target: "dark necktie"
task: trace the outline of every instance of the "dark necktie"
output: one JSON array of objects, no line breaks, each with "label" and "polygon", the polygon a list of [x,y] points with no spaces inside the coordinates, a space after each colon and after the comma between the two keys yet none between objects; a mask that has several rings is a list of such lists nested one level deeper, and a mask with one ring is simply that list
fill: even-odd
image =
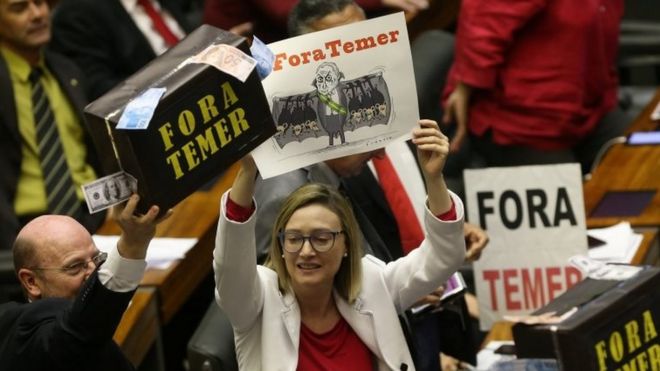
[{"label": "dark necktie", "polygon": [[76,216],[80,208],[80,203],[77,197],[73,181],[65,156],[54,116],[47,96],[40,81],[42,73],[41,69],[35,68],[30,74],[29,79],[32,85],[32,99],[38,150],[44,181],[49,213],[63,215]]},{"label": "dark necktie", "polygon": [[170,47],[176,45],[179,39],[171,30],[167,25],[164,20],[161,14],[157,11],[153,5],[150,0],[137,0],[137,3],[141,6],[152,21],[152,25],[155,31],[162,37],[166,44]]},{"label": "dark necktie", "polygon": [[419,222],[411,201],[398,175],[387,155],[380,158],[371,159],[379,178],[379,182],[396,220],[403,250],[406,255],[412,250],[420,245],[424,238],[424,233]]}]

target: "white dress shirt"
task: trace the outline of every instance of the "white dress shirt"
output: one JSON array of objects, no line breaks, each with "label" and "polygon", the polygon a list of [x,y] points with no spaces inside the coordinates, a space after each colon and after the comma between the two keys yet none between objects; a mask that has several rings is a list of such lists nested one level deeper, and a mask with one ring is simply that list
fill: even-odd
[{"label": "white dress shirt", "polygon": [[[153,27],[151,19],[147,14],[142,7],[137,4],[137,0],[120,0],[121,3],[131,17],[138,28],[143,34],[148,41],[155,53],[159,55],[165,52],[169,48],[162,37]],[[185,32],[178,23],[167,10],[162,9],[158,1],[153,0],[149,0],[157,11],[159,11],[165,23],[168,27],[177,37],[181,38],[185,37]]]},{"label": "white dress shirt", "polygon": [[143,278],[147,262],[143,259],[128,259],[124,258],[120,255],[116,246],[108,252],[107,260],[99,267],[98,276],[100,281],[107,289],[117,292],[128,292],[136,289]]}]

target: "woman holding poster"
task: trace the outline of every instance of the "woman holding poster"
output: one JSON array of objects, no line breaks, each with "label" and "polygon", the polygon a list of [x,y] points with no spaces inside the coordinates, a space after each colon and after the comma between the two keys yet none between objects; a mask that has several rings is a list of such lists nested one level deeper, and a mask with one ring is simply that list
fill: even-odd
[{"label": "woman holding poster", "polygon": [[344,369],[372,370],[415,369],[397,316],[424,295],[436,289],[462,264],[465,253],[463,233],[463,206],[460,199],[447,190],[442,173],[448,151],[448,140],[432,120],[421,120],[412,133],[427,187],[429,191],[425,219],[427,234],[421,246],[405,257],[387,264],[369,255],[363,256],[357,224],[347,200],[336,191],[324,185],[308,184],[298,189],[284,202],[273,229],[268,263],[264,266],[256,266],[254,227],[256,206],[253,201],[254,185],[257,170],[252,158],[245,158],[231,190],[222,197],[214,258],[217,302],[229,319],[234,331],[238,363],[241,370],[275,369],[281,370]]}]

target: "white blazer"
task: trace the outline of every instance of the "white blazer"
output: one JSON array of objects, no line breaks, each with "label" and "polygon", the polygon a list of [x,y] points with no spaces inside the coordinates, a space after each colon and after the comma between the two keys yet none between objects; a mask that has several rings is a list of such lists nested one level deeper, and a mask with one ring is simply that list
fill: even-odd
[{"label": "white blazer", "polygon": [[[227,192],[222,196],[214,256],[214,267],[216,287],[216,300],[231,322],[234,332],[239,370],[272,370],[293,371],[297,369],[301,316],[299,307],[293,294],[280,294],[276,272],[270,269],[256,264],[255,235],[254,231],[256,211],[244,224],[230,221],[226,218],[225,209]],[[362,258],[363,277],[362,286],[358,299],[351,305],[335,292],[334,296],[339,312],[372,353],[378,370],[400,370],[405,364],[408,370],[414,370],[413,361],[397,316],[421,297],[437,288],[463,263],[465,248],[463,233],[463,205],[460,199],[451,193],[457,215],[457,221],[440,221],[427,210],[425,217],[426,238],[421,246],[406,256],[388,264],[368,255]]]}]

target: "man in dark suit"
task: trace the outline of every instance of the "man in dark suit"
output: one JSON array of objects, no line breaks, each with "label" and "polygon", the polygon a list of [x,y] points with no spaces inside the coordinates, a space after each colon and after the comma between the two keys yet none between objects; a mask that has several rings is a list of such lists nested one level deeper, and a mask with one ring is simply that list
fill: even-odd
[{"label": "man in dark suit", "polygon": [[22,304],[12,302],[0,305],[0,363],[3,369],[15,371],[30,370],[134,370],[132,366],[112,339],[119,322],[144,273],[147,248],[161,219],[157,221],[158,207],[153,205],[145,215],[137,216],[133,215],[139,196],[133,195],[126,204],[115,207],[112,215],[123,231],[117,246],[106,254],[98,251],[89,233],[78,223],[68,216],[46,215],[34,219],[20,231],[13,248],[16,273],[30,302]]},{"label": "man in dark suit", "polygon": [[[75,193],[81,207],[74,211],[65,213],[76,217],[89,231],[94,231],[105,218],[105,213],[90,215],[82,205],[83,196],[79,186],[96,179],[97,160],[84,127],[83,108],[87,102],[80,79],[80,72],[74,64],[61,56],[43,49],[50,40],[50,11],[46,2],[39,0],[0,0],[0,147],[2,151],[0,158],[0,214],[3,225],[0,229],[0,249],[9,249],[20,227],[36,216],[46,213],[57,213],[48,204],[49,193],[46,186],[42,161],[44,151],[37,136],[36,108],[32,99],[35,82],[42,86],[42,94],[52,114],[46,120],[57,128],[53,132],[61,143],[62,151],[61,156],[72,180],[69,193]],[[40,71],[33,83],[30,79],[35,71]]]},{"label": "man in dark suit", "polygon": [[60,2],[53,18],[53,40],[51,48],[71,58],[85,74],[88,83],[87,90],[90,99],[94,100],[134,73],[177,42],[189,31],[185,16],[180,7],[180,1],[170,0],[102,0],[69,0]]}]

